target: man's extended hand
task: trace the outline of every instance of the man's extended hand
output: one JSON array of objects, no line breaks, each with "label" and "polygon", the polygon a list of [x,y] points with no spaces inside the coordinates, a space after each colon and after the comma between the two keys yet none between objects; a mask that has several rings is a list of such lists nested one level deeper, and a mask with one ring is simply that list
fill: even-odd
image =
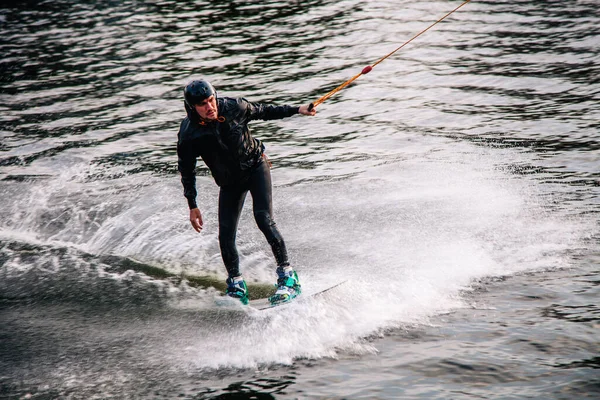
[{"label": "man's extended hand", "polygon": [[201,213],[199,209],[195,208],[190,210],[190,221],[193,227],[197,232],[201,232],[203,226],[203,222]]},{"label": "man's extended hand", "polygon": [[316,115],[316,108],[313,107],[312,110],[309,111],[309,105],[303,105],[299,107],[299,113],[303,115],[313,116]]}]

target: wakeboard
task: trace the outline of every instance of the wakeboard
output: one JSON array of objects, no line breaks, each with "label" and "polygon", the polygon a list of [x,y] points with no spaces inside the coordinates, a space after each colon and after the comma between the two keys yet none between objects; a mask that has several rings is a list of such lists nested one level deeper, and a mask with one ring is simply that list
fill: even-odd
[{"label": "wakeboard", "polygon": [[279,307],[291,304],[295,302],[302,301],[312,298],[320,296],[342,285],[348,281],[342,281],[317,292],[306,295],[307,294],[302,294],[296,297],[289,301],[280,303],[273,304],[269,302],[267,298],[252,300],[249,302],[248,306],[254,309],[259,310],[265,310]]}]

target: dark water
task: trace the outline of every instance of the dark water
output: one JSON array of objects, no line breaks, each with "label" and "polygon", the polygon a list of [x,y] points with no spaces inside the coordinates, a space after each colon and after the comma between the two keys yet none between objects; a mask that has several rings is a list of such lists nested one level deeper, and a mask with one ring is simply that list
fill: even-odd
[{"label": "dark water", "polygon": [[[346,278],[349,282],[327,295],[266,312],[215,306],[216,290],[196,288],[181,280],[127,270],[131,260],[175,274],[223,276],[216,231],[216,187],[203,167],[199,169],[199,201],[207,226],[200,236],[191,230],[176,168],[175,139],[183,111],[181,95],[185,82],[202,76],[211,80],[221,94],[280,104],[302,104],[314,100],[404,42],[460,3],[452,1],[236,1],[221,3],[164,0],[147,2],[20,2],[0,9],[0,399],[176,398],[201,399],[256,398],[580,399],[600,396],[599,362],[600,202],[600,13],[597,1],[473,1],[318,108],[317,117],[253,123],[254,134],[265,141],[273,167],[276,218],[308,294]],[[272,257],[249,212],[244,213],[238,236],[243,272],[249,281],[262,284],[274,281]]]}]

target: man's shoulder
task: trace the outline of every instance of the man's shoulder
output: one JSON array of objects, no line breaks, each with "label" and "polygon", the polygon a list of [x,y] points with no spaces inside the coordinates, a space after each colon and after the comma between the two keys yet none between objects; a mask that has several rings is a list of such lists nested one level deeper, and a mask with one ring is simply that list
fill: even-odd
[{"label": "man's shoulder", "polygon": [[248,101],[245,99],[241,97],[222,97],[218,99],[221,103],[222,107],[227,110],[243,110],[247,107]]},{"label": "man's shoulder", "polygon": [[189,118],[190,117],[186,117],[181,121],[178,136],[179,141],[180,141],[187,136],[191,128],[191,122]]},{"label": "man's shoulder", "polygon": [[200,137],[206,129],[190,120],[189,117],[185,117],[180,124],[180,128],[178,134],[178,143],[180,144],[187,141],[195,139]]},{"label": "man's shoulder", "polygon": [[248,106],[248,102],[244,98],[238,97],[239,98],[231,97],[223,97],[218,99],[219,103],[219,114],[226,118],[227,120],[236,121],[240,121],[246,113]]}]

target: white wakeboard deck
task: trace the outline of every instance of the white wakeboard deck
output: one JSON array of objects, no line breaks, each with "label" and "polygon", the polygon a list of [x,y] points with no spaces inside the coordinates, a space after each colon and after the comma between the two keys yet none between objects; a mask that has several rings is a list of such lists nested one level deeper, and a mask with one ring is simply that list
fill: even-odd
[{"label": "white wakeboard deck", "polygon": [[323,294],[347,282],[348,281],[343,281],[328,287],[315,293],[307,295],[301,295],[297,297],[290,301],[273,305],[269,302],[267,298],[252,300],[247,305],[257,310],[263,310],[275,308],[287,305],[295,302],[300,301],[318,296]]}]

